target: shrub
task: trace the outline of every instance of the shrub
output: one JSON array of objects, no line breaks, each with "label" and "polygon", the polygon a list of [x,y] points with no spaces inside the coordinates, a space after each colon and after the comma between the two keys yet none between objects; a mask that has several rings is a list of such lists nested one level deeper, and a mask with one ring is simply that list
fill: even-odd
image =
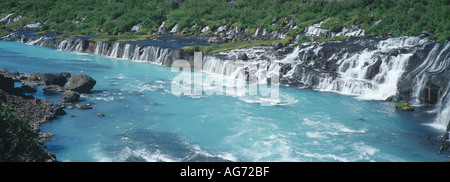
[{"label": "shrub", "polygon": [[39,161],[43,161],[43,159],[36,159],[36,156],[38,156],[43,152],[42,148],[39,144],[39,137],[38,133],[34,131],[28,123],[28,120],[24,118],[16,118],[11,110],[3,103],[0,107],[0,161],[3,162],[7,161],[14,162],[18,162],[27,161],[31,159],[35,159]]}]

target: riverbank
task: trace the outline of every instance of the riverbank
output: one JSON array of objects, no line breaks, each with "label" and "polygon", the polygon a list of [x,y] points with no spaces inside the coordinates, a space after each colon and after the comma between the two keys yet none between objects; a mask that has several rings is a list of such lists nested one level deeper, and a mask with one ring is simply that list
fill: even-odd
[{"label": "riverbank", "polygon": [[[44,144],[53,133],[40,133],[39,128],[41,124],[51,121],[57,116],[65,114],[61,104],[38,99],[28,95],[23,94],[23,92],[28,92],[27,87],[14,88],[14,81],[3,69],[0,75],[0,105],[7,107],[8,111],[3,112],[12,112],[15,118],[26,118],[31,129],[30,133],[39,133],[39,138],[36,144],[34,139],[24,143],[20,142],[24,136],[20,136],[15,133],[10,133],[11,137],[0,139],[3,140],[7,140],[10,142],[2,141],[2,158],[8,161],[1,161],[5,162],[56,162],[57,160],[54,154],[46,150]],[[9,150],[14,151],[13,156],[9,158],[7,153]],[[17,129],[20,131],[26,130],[26,126],[22,126],[23,128]],[[8,130],[8,128],[2,128],[2,130]],[[21,120],[16,120],[13,122],[18,122]]]},{"label": "riverbank", "polygon": [[[51,121],[58,117],[66,114],[64,108],[92,109],[89,104],[74,104],[77,103],[81,93],[88,93],[95,84],[95,80],[85,75],[79,75],[71,76],[71,74],[66,72],[56,74],[50,73],[28,73],[10,72],[0,68],[0,102],[6,114],[10,113],[10,117],[3,126],[13,127],[24,119],[30,127],[18,125],[18,129],[2,128],[4,132],[11,136],[7,138],[1,138],[3,146],[3,152],[13,151],[13,154],[2,153],[2,159],[7,161],[24,162],[56,162],[57,160],[54,154],[46,150],[44,144],[54,135],[53,132],[41,133],[40,130],[41,125]],[[32,94],[38,92],[38,86],[44,86],[40,92],[48,94],[53,94],[59,92],[63,93],[60,102],[52,102],[34,97]],[[25,136],[21,136],[19,131],[27,131],[36,138],[30,139],[26,142],[21,141]],[[6,157],[12,155],[12,158]],[[20,83],[20,86],[16,86]]]}]

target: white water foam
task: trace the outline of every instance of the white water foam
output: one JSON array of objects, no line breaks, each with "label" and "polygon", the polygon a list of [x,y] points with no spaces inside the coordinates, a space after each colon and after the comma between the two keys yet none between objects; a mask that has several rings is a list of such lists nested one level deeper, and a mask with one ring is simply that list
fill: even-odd
[{"label": "white water foam", "polygon": [[118,160],[121,161],[125,161],[130,157],[138,157],[143,159],[147,162],[180,162],[180,159],[175,159],[170,156],[164,154],[157,150],[155,152],[151,152],[144,148],[136,149],[132,149],[128,147],[125,147],[119,152],[118,156]]},{"label": "white water foam", "polygon": [[[413,54],[400,54],[396,56],[385,55],[390,49],[395,48],[413,46],[421,43],[421,40],[417,38],[393,38],[378,42],[377,50],[373,50],[365,49],[362,53],[349,56],[349,57],[338,60],[339,67],[338,69],[339,77],[335,79],[329,77],[321,78],[319,85],[315,89],[322,91],[328,91],[335,92],[346,95],[353,95],[366,100],[383,100],[392,95],[396,95],[397,91],[397,84],[404,72],[409,59]],[[369,67],[381,62],[379,72],[370,80],[365,78]]]}]

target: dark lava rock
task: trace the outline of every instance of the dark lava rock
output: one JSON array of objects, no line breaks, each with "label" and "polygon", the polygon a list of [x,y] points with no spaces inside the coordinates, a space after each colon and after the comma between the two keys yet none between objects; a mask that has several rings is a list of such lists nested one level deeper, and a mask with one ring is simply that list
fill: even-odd
[{"label": "dark lava rock", "polygon": [[37,92],[37,89],[34,87],[27,85],[22,85],[21,88],[22,92],[29,93],[33,93]]},{"label": "dark lava rock", "polygon": [[8,92],[11,92],[14,88],[14,80],[11,78],[3,76],[5,75],[0,75],[0,89],[4,90]]},{"label": "dark lava rock", "polygon": [[67,80],[67,78],[61,74],[46,73],[44,74],[43,75],[43,80],[46,86],[47,85],[57,85],[62,87],[66,84]]},{"label": "dark lava rock", "polygon": [[371,79],[375,77],[379,72],[381,64],[382,64],[382,60],[380,59],[378,59],[375,63],[367,68],[367,71],[365,77],[367,79]]},{"label": "dark lava rock", "polygon": [[62,75],[61,76],[69,78],[67,77],[71,77],[71,74],[67,72],[62,72],[58,74]]},{"label": "dark lava rock", "polygon": [[67,83],[65,88],[67,89],[65,90],[70,90],[75,91],[81,93],[89,93],[96,83],[96,80],[86,75],[76,75],[72,77],[71,77]]},{"label": "dark lava rock", "polygon": [[76,104],[76,107],[79,109],[85,110],[88,109],[92,109],[92,106],[89,104]]},{"label": "dark lava rock", "polygon": [[239,53],[237,58],[240,60],[248,60],[249,59],[246,53]]},{"label": "dark lava rock", "polygon": [[78,102],[80,97],[80,94],[77,92],[71,90],[68,90],[64,91],[64,92],[62,96],[62,101],[65,102]]},{"label": "dark lava rock", "polygon": [[60,92],[64,92],[64,90],[61,86],[57,85],[50,85],[42,89],[44,91],[42,92],[49,93]]},{"label": "dark lava rock", "polygon": [[395,96],[389,96],[389,97],[384,100],[386,101],[393,102],[397,102],[400,100]]}]

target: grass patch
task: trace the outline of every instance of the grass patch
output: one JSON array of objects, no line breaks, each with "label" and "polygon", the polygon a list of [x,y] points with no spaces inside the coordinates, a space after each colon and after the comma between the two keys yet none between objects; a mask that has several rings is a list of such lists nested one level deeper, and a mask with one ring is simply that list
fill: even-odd
[{"label": "grass patch", "polygon": [[245,41],[231,42],[220,44],[213,44],[209,46],[187,46],[182,48],[182,50],[186,53],[193,55],[194,52],[199,51],[203,52],[205,54],[209,54],[221,52],[236,49],[240,49],[248,47],[258,46],[269,45],[273,42],[277,42],[282,44],[285,45],[291,42],[293,39],[292,37],[288,37],[284,39],[257,40],[251,40]]},{"label": "grass patch", "polygon": [[395,104],[395,108],[399,110],[410,111],[414,111],[414,109],[409,103],[405,102],[401,103],[399,103]]},{"label": "grass patch", "polygon": [[335,41],[339,41],[348,40],[349,38],[350,37],[340,36],[335,36],[337,37],[325,38],[320,38],[314,41],[318,42],[322,42]]}]

